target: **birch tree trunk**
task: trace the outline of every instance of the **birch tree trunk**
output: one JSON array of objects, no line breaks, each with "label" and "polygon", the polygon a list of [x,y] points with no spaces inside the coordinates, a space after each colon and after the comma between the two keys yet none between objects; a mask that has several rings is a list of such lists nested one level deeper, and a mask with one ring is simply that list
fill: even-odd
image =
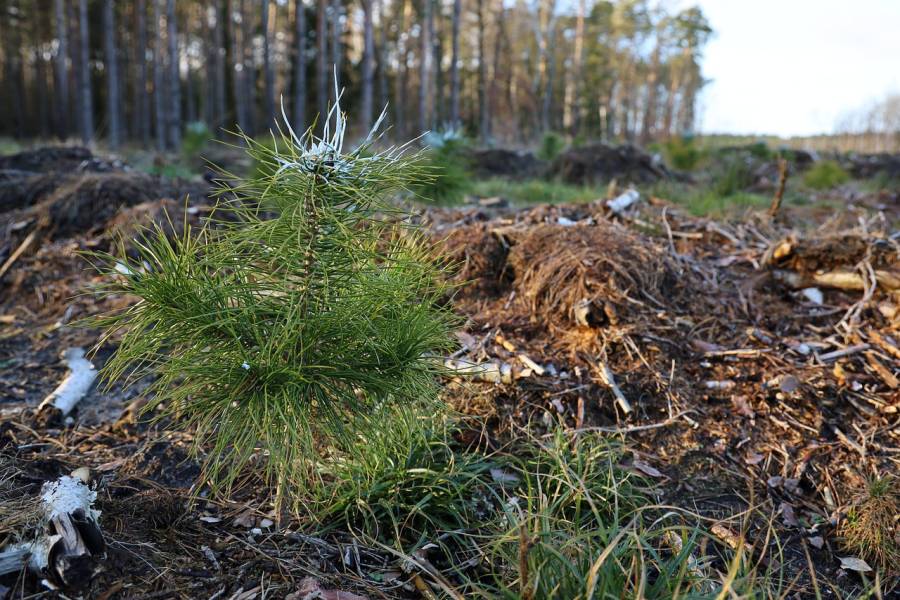
[{"label": "birch tree trunk", "polygon": [[118,149],[121,143],[121,104],[117,45],[115,37],[116,31],[114,0],[104,0],[103,9],[105,65],[107,84],[107,110],[109,125],[108,143],[112,149]]}]

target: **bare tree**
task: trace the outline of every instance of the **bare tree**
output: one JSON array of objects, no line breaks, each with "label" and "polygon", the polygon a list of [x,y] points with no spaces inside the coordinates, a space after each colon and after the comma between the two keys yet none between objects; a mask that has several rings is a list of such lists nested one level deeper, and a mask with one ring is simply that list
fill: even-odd
[{"label": "bare tree", "polygon": [[69,113],[68,58],[69,51],[66,19],[65,0],[54,0],[54,6],[56,35],[58,43],[54,66],[57,108],[56,114],[57,124],[57,134],[60,139],[65,139],[68,134]]},{"label": "bare tree", "polygon": [[306,129],[306,118],[305,114],[307,90],[306,74],[306,17],[304,0],[295,0],[295,68],[292,117],[294,126],[301,129]]},{"label": "bare tree", "polygon": [[116,149],[120,146],[122,137],[121,128],[121,103],[117,46],[115,35],[116,30],[115,15],[115,8],[113,0],[104,0],[103,9],[105,64],[107,84],[107,111],[109,123],[109,144],[111,148]]},{"label": "bare tree", "polygon": [[79,37],[80,57],[79,82],[81,101],[80,130],[83,143],[88,144],[92,142],[94,128],[93,119],[93,108],[91,84],[90,80],[89,45],[88,4],[87,0],[79,0]]},{"label": "bare tree", "polygon": [[274,124],[275,113],[274,84],[275,75],[271,58],[270,43],[272,33],[269,27],[274,26],[274,20],[271,13],[273,6],[270,0],[262,0],[263,62],[265,89],[265,116],[264,120],[267,127],[272,127]]},{"label": "bare tree", "polygon": [[364,49],[362,63],[362,99],[361,116],[366,132],[371,128],[373,116],[374,58],[375,49],[374,44],[373,19],[373,0],[361,0],[364,13]]}]

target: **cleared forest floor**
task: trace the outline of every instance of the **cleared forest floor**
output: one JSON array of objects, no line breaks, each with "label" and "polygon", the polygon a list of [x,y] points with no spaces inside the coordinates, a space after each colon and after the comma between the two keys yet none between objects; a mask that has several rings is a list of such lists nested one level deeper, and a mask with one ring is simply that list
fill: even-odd
[{"label": "cleared forest floor", "polygon": [[[674,514],[715,543],[739,553],[775,597],[850,597],[871,585],[879,569],[881,590],[896,584],[897,563],[883,565],[846,547],[843,525],[872,480],[900,473],[900,190],[875,190],[851,183],[784,206],[774,217],[758,207],[702,217],[665,197],[660,187],[638,184],[641,200],[617,213],[609,207],[622,188],[587,203],[520,206],[498,199],[443,208],[416,206],[415,216],[456,266],[453,277],[460,286],[451,302],[465,320],[452,366],[476,373],[447,379],[445,398],[465,418],[456,438],[461,447],[487,455],[500,452],[525,433],[538,439],[562,428],[572,436],[600,431],[616,444],[615,468],[633,475],[659,515]],[[89,293],[99,281],[78,252],[109,248],[114,235],[172,213],[173,230],[185,219],[198,223],[211,208],[204,182],[174,182],[85,155],[41,159],[30,178],[7,174],[0,191],[0,403],[0,457],[5,502],[38,496],[42,483],[81,467],[90,468],[108,552],[81,594],[94,598],[263,598],[447,597],[472,595],[459,572],[477,579],[477,560],[463,567],[421,545],[411,557],[343,530],[280,520],[271,511],[268,492],[249,474],[228,502],[207,499],[198,485],[199,464],[189,454],[191,433],[140,417],[141,387],[95,387],[66,421],[39,419],[36,407],[66,376],[63,350],[97,345],[101,332],[75,325],[81,319],[129,302],[128,297],[98,300]],[[2,578],[10,597],[57,597],[31,575],[20,573]],[[711,581],[727,580],[729,563],[704,560],[702,543],[693,553]],[[111,350],[109,341],[91,359],[100,368]],[[900,533],[898,521],[885,524],[888,541]],[[867,558],[868,573],[847,558]],[[17,531],[5,526],[0,534],[13,541]]]}]

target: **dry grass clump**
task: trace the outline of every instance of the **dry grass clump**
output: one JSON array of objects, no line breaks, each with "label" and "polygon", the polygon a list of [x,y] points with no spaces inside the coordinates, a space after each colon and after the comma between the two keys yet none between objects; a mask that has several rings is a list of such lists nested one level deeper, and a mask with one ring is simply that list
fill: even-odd
[{"label": "dry grass clump", "polygon": [[892,476],[871,480],[865,494],[859,498],[841,525],[839,531],[846,549],[876,563],[879,567],[897,572],[900,561],[900,486],[900,478]]},{"label": "dry grass clump", "polygon": [[15,478],[19,475],[19,471],[10,459],[0,457],[0,547],[13,541],[40,520],[39,502],[23,492],[22,488],[16,484]]},{"label": "dry grass clump", "polygon": [[506,279],[508,249],[496,234],[492,233],[489,224],[479,223],[454,229],[442,242],[440,247],[445,257],[455,268],[450,281],[456,284],[465,284],[467,290],[477,293],[497,294],[504,292]]},{"label": "dry grass clump", "polygon": [[650,306],[663,307],[661,299],[674,281],[673,272],[663,254],[616,225],[600,221],[594,225],[567,226],[552,224],[544,224],[529,228],[510,250],[509,263],[515,274],[516,287],[523,302],[527,304],[534,317],[564,327],[575,325],[598,327],[629,322],[629,314]]}]

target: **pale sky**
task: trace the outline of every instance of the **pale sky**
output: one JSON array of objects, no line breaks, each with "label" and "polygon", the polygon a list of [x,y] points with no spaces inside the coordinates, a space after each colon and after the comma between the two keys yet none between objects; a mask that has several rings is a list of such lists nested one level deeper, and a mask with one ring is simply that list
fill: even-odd
[{"label": "pale sky", "polygon": [[703,94],[700,109],[700,129],[704,132],[752,134],[803,135],[831,132],[841,114],[900,90],[900,0],[683,0],[681,6],[700,5],[716,33],[706,48],[703,66],[704,76],[711,80]]}]

